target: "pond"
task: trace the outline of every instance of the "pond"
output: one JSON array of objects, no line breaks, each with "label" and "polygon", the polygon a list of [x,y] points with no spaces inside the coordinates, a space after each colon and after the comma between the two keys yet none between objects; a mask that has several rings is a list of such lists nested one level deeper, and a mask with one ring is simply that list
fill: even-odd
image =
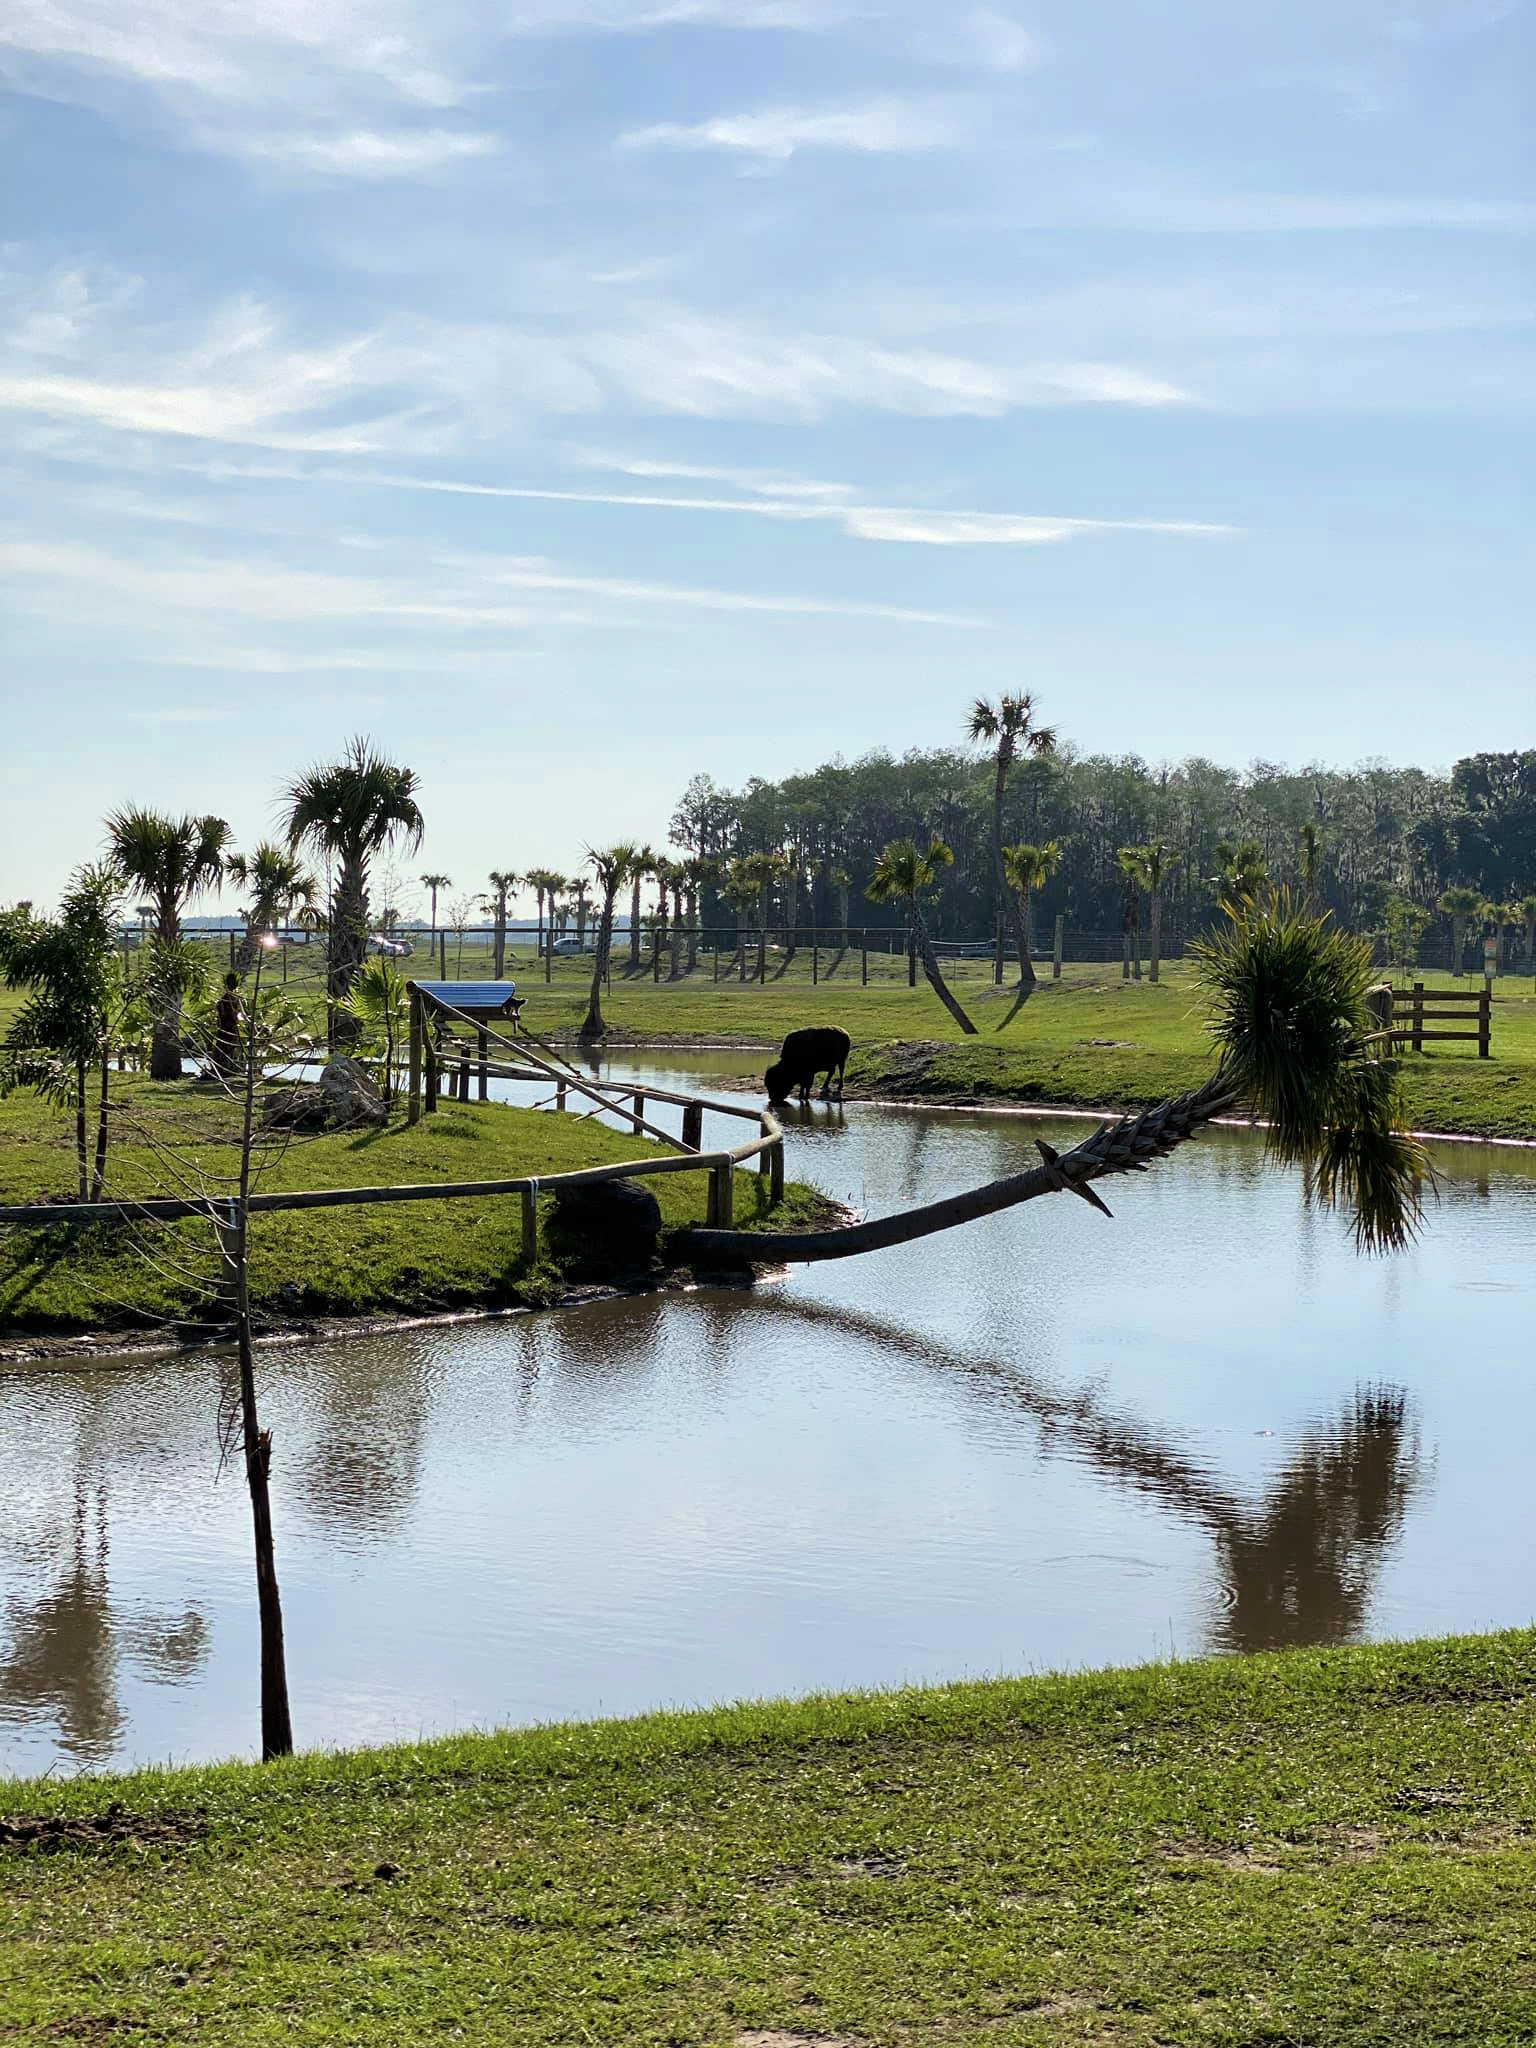
[{"label": "pond", "polygon": [[[910,1246],[785,1275],[751,1291],[709,1290],[262,1352],[296,1733],[302,1746],[354,1744],[668,1705],[1518,1624],[1532,1619],[1536,1152],[1440,1146],[1441,1192],[1420,1244],[1394,1261],[1363,1261],[1249,1132],[1219,1131],[1108,1193],[1114,1222],[1060,1197]],[[256,1643],[248,1510],[238,1469],[219,1469],[218,1426],[229,1363],[210,1354],[0,1372],[0,1772],[254,1754]],[[1062,1146],[1087,1125],[1004,1115],[820,1104],[788,1115],[788,1170],[871,1214],[970,1186],[1030,1162],[1037,1131]],[[698,1052],[615,1061],[610,1072],[659,1085],[718,1087],[762,1060]]]}]

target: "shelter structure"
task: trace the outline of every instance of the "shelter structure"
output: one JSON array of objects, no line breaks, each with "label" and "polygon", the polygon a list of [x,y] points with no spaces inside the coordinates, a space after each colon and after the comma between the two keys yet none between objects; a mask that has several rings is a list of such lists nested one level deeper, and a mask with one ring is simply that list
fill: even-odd
[{"label": "shelter structure", "polygon": [[[478,1100],[488,1099],[489,1030],[494,1026],[519,1029],[523,1003],[512,981],[432,981],[412,979],[406,985],[409,1003],[408,1119],[414,1125],[424,1108],[430,1114],[436,1110],[442,1071],[455,1049],[455,1024],[474,1028]],[[458,1043],[457,1084],[460,1099],[469,1099],[469,1046],[464,1040]],[[448,1092],[454,1093],[454,1070],[449,1069]]]}]

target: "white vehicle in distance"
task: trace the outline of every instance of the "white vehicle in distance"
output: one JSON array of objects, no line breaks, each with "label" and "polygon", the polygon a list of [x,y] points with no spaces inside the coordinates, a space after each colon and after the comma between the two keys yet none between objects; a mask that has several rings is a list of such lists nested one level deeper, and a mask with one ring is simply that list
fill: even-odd
[{"label": "white vehicle in distance", "polygon": [[594,952],[596,947],[591,942],[573,937],[563,937],[553,941],[547,949],[554,957],[567,956]]},{"label": "white vehicle in distance", "polygon": [[392,958],[401,958],[410,956],[413,949],[408,941],[393,939],[381,934],[372,934],[367,941],[367,950],[372,953]]}]

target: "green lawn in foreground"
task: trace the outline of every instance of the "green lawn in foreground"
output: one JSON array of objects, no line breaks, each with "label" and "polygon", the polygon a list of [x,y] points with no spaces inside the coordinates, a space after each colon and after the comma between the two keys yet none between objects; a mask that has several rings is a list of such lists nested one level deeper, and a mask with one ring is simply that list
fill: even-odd
[{"label": "green lawn in foreground", "polygon": [[324,2044],[613,2044],[613,2048],[826,2044],[1201,2044],[1201,2048],[1410,2048],[1450,2042],[1497,2048],[1535,2041],[1536,1634],[1530,1633],[956,1687],[440,1741],[358,1755],[3,1787],[10,1816],[104,1816],[120,1801],[115,1838],[1,1849],[0,2035],[8,2040]]},{"label": "green lawn in foreground", "polygon": [[[570,1279],[595,1277],[620,1249],[595,1239],[576,1245],[550,1230],[538,1265],[522,1260],[520,1199],[511,1197],[258,1215],[252,1223],[252,1291],[257,1306],[272,1315],[407,1313],[549,1300]],[[650,1141],[557,1113],[454,1102],[410,1129],[398,1118],[379,1132],[341,1133],[294,1143],[261,1182],[263,1191],[541,1176],[660,1151]],[[189,1281],[164,1268],[166,1230],[177,1231],[176,1258],[209,1269],[209,1227],[190,1223],[148,1230],[101,1225],[33,1230],[0,1226],[0,1327],[65,1333],[197,1314],[197,1297]],[[197,1082],[156,1084],[130,1077],[113,1088],[125,1115],[149,1117],[173,1147],[171,1168],[142,1145],[116,1145],[109,1157],[108,1196],[186,1193],[178,1176],[229,1172],[235,1159],[227,1142],[231,1109],[220,1091]],[[0,1102],[0,1190],[10,1203],[74,1189],[71,1121],[28,1094]],[[705,1220],[706,1173],[649,1178],[667,1229]],[[756,1172],[737,1172],[736,1220],[746,1228],[766,1216],[765,1190]],[[773,1219],[811,1219],[824,1206],[809,1191],[791,1185]]]}]

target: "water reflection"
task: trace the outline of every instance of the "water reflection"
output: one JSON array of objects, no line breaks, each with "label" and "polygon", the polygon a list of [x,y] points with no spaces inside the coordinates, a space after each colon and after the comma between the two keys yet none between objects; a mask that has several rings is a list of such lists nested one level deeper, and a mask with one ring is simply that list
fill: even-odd
[{"label": "water reflection", "polygon": [[58,1565],[49,1583],[31,1600],[6,1597],[6,1642],[0,1653],[0,1720],[55,1725],[59,1750],[70,1760],[85,1764],[106,1761],[118,1747],[126,1722],[119,1698],[119,1666],[125,1657],[156,1683],[183,1684],[195,1677],[207,1654],[209,1633],[204,1615],[192,1608],[171,1616],[133,1607],[115,1618],[110,1594],[107,1489],[103,1482],[88,1486],[83,1475],[76,1479],[72,1515],[53,1546]]},{"label": "water reflection", "polygon": [[1209,1627],[1209,1648],[1232,1652],[1357,1641],[1364,1631],[1372,1590],[1422,1479],[1418,1434],[1409,1430],[1407,1397],[1398,1388],[1360,1387],[1337,1415],[1308,1429],[1259,1503],[1252,1503],[1214,1471],[1190,1458],[1178,1439],[1133,1417],[1103,1410],[1094,1391],[1066,1392],[1005,1357],[988,1357],[854,1310],[784,1298],[783,1313],[939,1370],[982,1402],[1031,1417],[1044,1456],[1068,1458],[1108,1479],[1130,1485],[1185,1521],[1203,1525],[1215,1540],[1222,1569],[1222,1591]]}]

